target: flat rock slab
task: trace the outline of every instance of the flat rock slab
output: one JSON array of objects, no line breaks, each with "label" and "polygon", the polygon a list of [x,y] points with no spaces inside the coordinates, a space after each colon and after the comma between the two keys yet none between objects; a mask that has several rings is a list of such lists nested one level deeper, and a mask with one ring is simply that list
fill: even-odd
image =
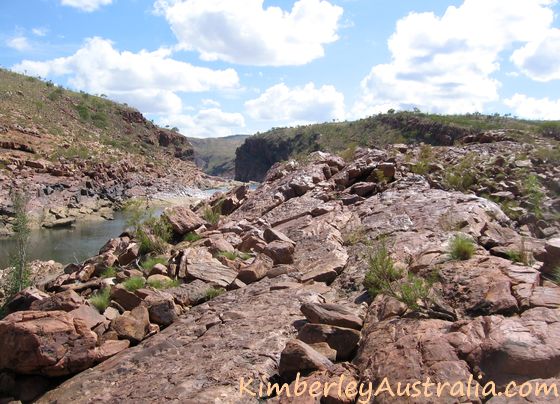
[{"label": "flat rock slab", "polygon": [[301,310],[310,323],[324,324],[348,328],[360,330],[364,321],[351,310],[340,305],[334,304],[308,303],[301,306]]},{"label": "flat rock slab", "polygon": [[[278,361],[287,341],[295,336],[294,322],[301,319],[300,307],[303,302],[317,299],[316,293],[294,288],[269,290],[276,280],[265,279],[259,282],[221,296],[205,304],[195,307],[176,323],[137,346],[120,353],[102,364],[67,381],[41,398],[39,403],[65,402],[84,403],[98,400],[111,403],[130,402],[178,402],[201,403],[217,402],[224,403],[255,402],[250,400],[239,400],[239,377],[255,378],[261,375],[266,379],[276,374]],[[221,319],[222,315],[231,311],[232,307],[245,315],[227,316],[227,322]]]},{"label": "flat rock slab", "polygon": [[187,265],[187,274],[189,278],[201,280],[210,284],[222,287],[226,287],[232,283],[237,276],[237,272],[230,268],[219,263],[219,261],[215,260],[217,262],[212,262],[208,263],[204,262],[195,263]]}]

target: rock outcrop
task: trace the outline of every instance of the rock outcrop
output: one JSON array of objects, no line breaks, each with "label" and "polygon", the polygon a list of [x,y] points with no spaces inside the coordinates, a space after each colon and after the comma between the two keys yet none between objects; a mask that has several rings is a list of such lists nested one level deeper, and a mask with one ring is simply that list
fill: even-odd
[{"label": "rock outcrop", "polygon": [[[137,251],[119,265],[114,279],[102,279],[99,272],[107,260],[114,262],[137,241],[126,235],[108,242],[96,256],[46,285],[49,296],[40,296],[30,304],[33,310],[39,307],[70,311],[20,311],[0,322],[0,330],[16,329],[26,315],[64,318],[62,332],[76,337],[87,366],[106,357],[95,354],[109,343],[134,345],[87,371],[75,375],[41,397],[37,402],[150,401],[247,403],[258,402],[259,387],[264,383],[262,397],[278,403],[314,402],[352,403],[358,399],[356,390],[328,391],[321,397],[300,402],[283,394],[266,392],[266,383],[281,383],[292,389],[300,382],[336,383],[344,375],[344,387],[378,385],[384,378],[405,384],[430,378],[433,382],[472,382],[474,386],[495,382],[494,397],[475,397],[470,402],[496,401],[508,383],[560,379],[560,289],[546,269],[554,260],[558,226],[554,218],[541,219],[547,224],[527,227],[507,216],[498,203],[473,194],[446,189],[434,176],[417,174],[407,155],[408,147],[359,151],[351,163],[326,153],[312,153],[305,163],[275,164],[257,190],[235,195],[236,207],[213,224],[204,224],[193,231],[197,236],[170,246],[157,265],[142,266],[148,259]],[[69,319],[79,299],[69,289],[85,299],[110,287],[103,321],[95,316]],[[50,375],[49,365],[22,359],[22,369],[2,361],[4,369],[22,376],[30,374]],[[84,368],[73,364],[74,350],[56,361],[68,375]],[[372,287],[380,263],[390,267],[392,275]],[[389,403],[410,401],[384,393],[369,402]],[[456,240],[466,240],[469,250],[457,258],[454,252]],[[202,217],[208,205],[189,209],[190,222]],[[509,146],[510,142],[475,144],[481,151]],[[24,357],[27,351],[13,342],[12,358]],[[439,402],[467,402],[453,397],[448,389]],[[96,270],[83,278],[89,264]],[[441,149],[455,154],[459,147]],[[246,389],[240,394],[240,377]],[[414,402],[434,402],[427,397]],[[374,258],[383,250],[387,256]]]}]

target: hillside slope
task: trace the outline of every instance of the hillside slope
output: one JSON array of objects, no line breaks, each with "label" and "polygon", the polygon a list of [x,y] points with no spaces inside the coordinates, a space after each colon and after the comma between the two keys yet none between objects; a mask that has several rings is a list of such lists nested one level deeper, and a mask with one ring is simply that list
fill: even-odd
[{"label": "hillside slope", "polygon": [[194,150],[194,161],[201,170],[210,175],[226,178],[233,178],[235,173],[235,153],[237,149],[249,136],[247,135],[234,135],[220,138],[187,138]]},{"label": "hillside slope", "polygon": [[[466,143],[476,141],[483,141],[484,133],[490,131],[498,131],[505,132],[501,138],[512,138],[530,142],[536,133],[559,138],[560,132],[560,124],[556,122],[527,121],[494,115],[490,116],[477,114],[447,116],[409,112],[399,112],[378,115],[355,121],[317,124],[290,128],[276,128],[250,137],[237,149],[235,165],[235,179],[242,181],[261,181],[267,171],[274,163],[288,159],[302,157],[314,151],[324,151],[350,157],[357,147],[383,146],[388,144],[425,142],[430,144],[448,146],[458,143]],[[491,139],[496,139],[495,133]]]},{"label": "hillside slope", "polygon": [[84,93],[76,93],[35,78],[0,70],[0,234],[10,232],[11,212],[9,192],[15,189],[23,190],[31,200],[30,206],[33,219],[39,223],[57,226],[71,223],[74,219],[97,212],[109,217],[111,211],[121,200],[130,196],[152,194],[164,188],[166,183],[177,187],[189,185],[201,180],[200,173],[192,161],[193,155],[192,147],[186,138],[171,131],[160,128],[145,119],[140,112],[125,105]]}]

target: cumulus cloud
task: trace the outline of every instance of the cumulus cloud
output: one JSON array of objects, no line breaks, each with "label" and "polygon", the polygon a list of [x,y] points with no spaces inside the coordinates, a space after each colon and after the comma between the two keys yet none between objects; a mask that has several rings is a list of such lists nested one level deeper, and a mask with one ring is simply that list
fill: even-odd
[{"label": "cumulus cloud", "polygon": [[547,97],[538,99],[522,94],[516,93],[510,98],[505,100],[504,103],[511,108],[517,116],[524,118],[531,119],[554,120],[560,119],[560,99],[552,100]]},{"label": "cumulus cloud", "polygon": [[249,101],[245,102],[245,107],[248,114],[254,119],[266,121],[285,121],[291,123],[299,123],[322,122],[334,119],[343,119],[345,114],[344,109],[344,95],[336,90],[334,86],[328,85],[324,85],[318,88],[313,83],[309,83],[302,87],[298,87],[290,88],[283,83],[280,83],[269,88],[257,98]]},{"label": "cumulus cloud", "polygon": [[202,60],[208,61],[220,60],[239,64],[265,66],[304,65],[324,55],[324,46],[337,40],[338,25],[343,9],[324,0],[297,0],[290,11],[285,11],[278,7],[264,7],[263,0],[157,0],[155,4],[156,11],[165,16],[177,38],[182,49],[198,51]]},{"label": "cumulus cloud", "polygon": [[96,10],[102,6],[111,4],[113,0],[61,0],[61,5],[68,6],[76,8],[86,12],[91,12]]},{"label": "cumulus cloud", "polygon": [[223,112],[219,107],[201,109],[194,115],[179,114],[166,116],[160,119],[159,124],[179,128],[180,132],[185,136],[202,138],[207,137],[221,137],[236,134],[245,127],[245,120],[242,114],[236,113]]},{"label": "cumulus cloud", "polygon": [[48,29],[43,27],[37,27],[32,29],[32,33],[37,36],[42,37],[46,36],[48,32]]},{"label": "cumulus cloud", "polygon": [[21,52],[27,51],[31,49],[31,45],[26,37],[19,35],[21,36],[17,36],[10,38],[6,41],[6,45],[11,48]]},{"label": "cumulus cloud", "polygon": [[526,75],[534,80],[543,82],[560,79],[560,29],[550,29],[545,35],[537,40],[532,41],[514,52],[511,58],[512,62]]},{"label": "cumulus cloud", "polygon": [[181,101],[176,92],[198,92],[216,89],[229,89],[238,87],[239,77],[234,69],[216,70],[194,66],[190,64],[172,59],[170,50],[162,49],[151,52],[143,50],[137,53],[116,50],[111,41],[100,38],[91,38],[73,55],[46,61],[24,61],[14,66],[14,70],[44,77],[51,76],[69,76],[68,83],[75,88],[94,93],[102,93],[137,107],[147,113],[179,113],[181,109]]},{"label": "cumulus cloud", "polygon": [[500,83],[491,75],[499,70],[500,54],[519,42],[526,43],[542,38],[549,29],[554,17],[551,7],[555,0],[466,0],[458,7],[450,6],[441,17],[431,12],[421,13],[411,13],[397,22],[396,30],[387,43],[393,59],[388,63],[374,66],[361,83],[363,96],[355,106],[355,114],[360,115],[384,111],[387,107],[405,109],[415,107],[436,112],[451,113],[482,111],[485,104],[497,100]]}]

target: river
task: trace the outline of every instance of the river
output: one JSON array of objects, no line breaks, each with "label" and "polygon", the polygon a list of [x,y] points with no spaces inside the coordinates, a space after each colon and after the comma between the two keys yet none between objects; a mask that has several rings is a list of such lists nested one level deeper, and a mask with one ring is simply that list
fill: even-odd
[{"label": "river", "polygon": [[[100,248],[111,238],[116,237],[126,229],[126,216],[121,212],[114,212],[114,220],[84,221],[78,221],[72,228],[58,229],[36,229],[32,230],[29,243],[29,260],[41,260],[45,261],[52,260],[65,264],[73,262],[77,263],[97,254]],[[9,257],[15,246],[14,239],[0,239],[0,270],[9,266]],[[201,190],[203,197],[208,197],[219,191],[224,191],[224,189]],[[156,214],[162,213],[160,209]]]}]

